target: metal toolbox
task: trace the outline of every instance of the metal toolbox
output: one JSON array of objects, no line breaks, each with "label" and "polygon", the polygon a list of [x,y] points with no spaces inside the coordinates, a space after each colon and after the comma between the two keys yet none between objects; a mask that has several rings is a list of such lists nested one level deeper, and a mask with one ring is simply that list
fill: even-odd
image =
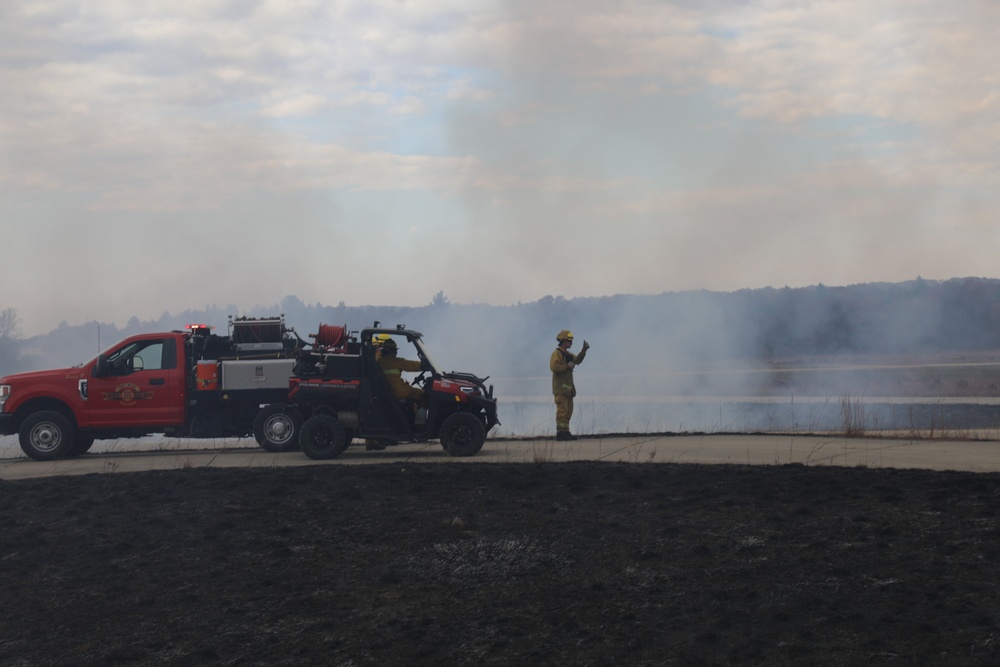
[{"label": "metal toolbox", "polygon": [[268,360],[238,360],[222,362],[222,376],[221,389],[226,390],[231,390],[288,388],[294,364],[294,359],[272,359]]}]

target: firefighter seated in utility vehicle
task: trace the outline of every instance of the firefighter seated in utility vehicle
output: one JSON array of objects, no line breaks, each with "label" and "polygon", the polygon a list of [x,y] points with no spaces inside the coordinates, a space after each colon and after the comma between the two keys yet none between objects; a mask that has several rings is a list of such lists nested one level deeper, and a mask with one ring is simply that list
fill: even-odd
[{"label": "firefighter seated in utility vehicle", "polygon": [[404,381],[401,374],[403,371],[412,372],[420,372],[425,370],[421,362],[404,359],[397,356],[398,347],[395,341],[390,338],[381,344],[377,362],[385,377],[393,394],[401,400],[413,401],[418,409],[427,407],[427,399],[423,390],[413,386]]}]

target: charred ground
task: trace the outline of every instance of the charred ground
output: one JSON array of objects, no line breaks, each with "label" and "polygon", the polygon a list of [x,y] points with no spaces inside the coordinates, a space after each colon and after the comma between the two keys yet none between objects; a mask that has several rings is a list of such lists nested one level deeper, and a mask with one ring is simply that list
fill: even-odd
[{"label": "charred ground", "polygon": [[0,482],[0,663],[8,665],[122,665],[629,664],[997,664],[1000,638],[1000,523],[1000,474],[793,466],[774,467],[585,463],[324,466],[260,470],[194,469]]}]

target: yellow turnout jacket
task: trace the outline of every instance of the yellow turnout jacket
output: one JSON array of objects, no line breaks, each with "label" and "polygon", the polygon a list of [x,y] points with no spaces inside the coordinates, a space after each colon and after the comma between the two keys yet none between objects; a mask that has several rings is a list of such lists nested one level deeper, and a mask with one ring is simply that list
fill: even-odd
[{"label": "yellow turnout jacket", "polygon": [[576,393],[573,377],[573,369],[568,367],[568,362],[572,361],[576,365],[582,363],[586,355],[586,351],[574,354],[557,347],[550,357],[550,369],[553,373],[552,380],[552,391],[554,396],[560,396],[575,397]]},{"label": "yellow turnout jacket", "polygon": [[400,398],[412,398],[413,392],[423,393],[404,381],[401,375],[401,371],[414,372],[422,371],[421,362],[396,357],[383,355],[379,357],[377,362],[394,394]]}]

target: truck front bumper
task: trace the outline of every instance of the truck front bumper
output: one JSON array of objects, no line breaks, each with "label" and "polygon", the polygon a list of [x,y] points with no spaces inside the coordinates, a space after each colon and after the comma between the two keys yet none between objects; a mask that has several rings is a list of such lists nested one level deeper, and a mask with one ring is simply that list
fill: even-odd
[{"label": "truck front bumper", "polygon": [[497,400],[490,398],[474,397],[472,402],[482,409],[486,417],[486,428],[487,432],[500,423],[497,414]]}]

